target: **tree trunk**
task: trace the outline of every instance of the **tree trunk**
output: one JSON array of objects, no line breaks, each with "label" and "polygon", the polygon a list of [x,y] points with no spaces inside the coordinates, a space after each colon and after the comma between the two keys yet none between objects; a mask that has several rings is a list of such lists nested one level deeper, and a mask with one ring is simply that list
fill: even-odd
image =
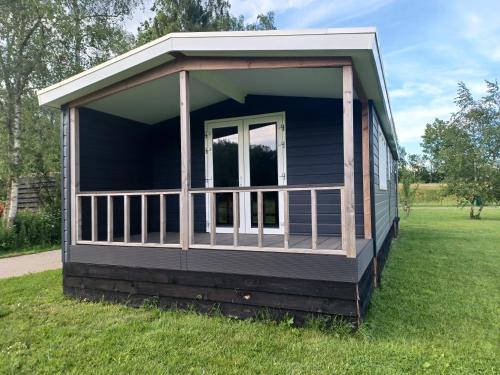
[{"label": "tree trunk", "polygon": [[475,220],[479,220],[480,218],[481,213],[485,205],[481,204],[476,214],[474,207],[474,199],[470,207],[470,219]]},{"label": "tree trunk", "polygon": [[11,173],[9,200],[9,207],[7,219],[9,227],[13,224],[16,218],[18,209],[18,202],[19,184],[18,184],[20,164],[20,139],[21,117],[21,99],[19,96],[14,103],[14,114],[12,124],[12,134],[9,140],[10,145]]},{"label": "tree trunk", "polygon": [[475,218],[479,220],[480,218],[481,213],[484,207],[484,206],[482,203],[477,213]]}]

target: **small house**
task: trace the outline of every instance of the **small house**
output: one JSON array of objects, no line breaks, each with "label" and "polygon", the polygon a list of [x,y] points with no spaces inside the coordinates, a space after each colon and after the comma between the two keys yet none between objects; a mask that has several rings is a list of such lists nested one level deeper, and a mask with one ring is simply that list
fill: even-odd
[{"label": "small house", "polygon": [[341,315],[360,322],[365,314],[398,225],[397,190],[397,142],[376,31],[370,28],[287,31],[172,33],[38,92],[40,105],[61,109],[63,242],[62,249],[64,294],[81,298],[125,302],[137,305],[154,298],[162,308],[193,306],[207,313],[215,308],[225,314],[248,318],[266,311],[276,317],[291,313],[299,322],[311,315]]}]

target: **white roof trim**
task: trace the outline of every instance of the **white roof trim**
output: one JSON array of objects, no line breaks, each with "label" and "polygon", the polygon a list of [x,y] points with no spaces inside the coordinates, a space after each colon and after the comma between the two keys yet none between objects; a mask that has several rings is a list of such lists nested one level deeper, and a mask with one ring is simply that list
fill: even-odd
[{"label": "white roof trim", "polygon": [[334,28],[320,29],[222,32],[171,33],[60,82],[38,91],[39,105],[57,107],[117,82],[174,59],[170,52],[199,53],[206,55],[228,53],[252,54],[269,52],[269,55],[283,53],[293,56],[295,52],[333,51],[347,57],[354,51],[370,51],[373,58],[384,103],[381,120],[387,132],[394,136],[394,141],[389,143],[396,149],[397,140],[383,70],[375,28]]}]

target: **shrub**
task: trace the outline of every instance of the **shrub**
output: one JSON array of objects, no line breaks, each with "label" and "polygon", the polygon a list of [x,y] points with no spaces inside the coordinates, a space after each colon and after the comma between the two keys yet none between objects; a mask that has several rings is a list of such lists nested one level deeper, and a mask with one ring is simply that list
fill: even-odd
[{"label": "shrub", "polygon": [[16,248],[16,241],[15,234],[13,230],[7,227],[5,220],[0,220],[0,252],[5,251],[11,250]]},{"label": "shrub", "polygon": [[5,251],[32,247],[37,246],[48,246],[60,243],[61,213],[59,206],[53,206],[48,206],[36,212],[26,211],[19,212],[13,226],[10,229],[3,220],[0,223],[0,251]]}]

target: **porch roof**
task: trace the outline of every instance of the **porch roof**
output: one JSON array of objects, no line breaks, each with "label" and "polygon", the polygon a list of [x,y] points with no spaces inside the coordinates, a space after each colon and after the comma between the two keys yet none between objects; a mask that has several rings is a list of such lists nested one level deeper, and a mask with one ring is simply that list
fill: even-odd
[{"label": "porch roof", "polygon": [[[350,57],[366,95],[374,104],[394,154],[397,155],[397,139],[384,75],[382,62],[375,28],[349,28],[345,29],[291,30],[227,32],[171,33],[81,73],[39,91],[38,96],[40,105],[56,108],[138,74],[175,60],[179,52],[187,56],[244,57]],[[340,73],[327,75],[328,69],[303,69],[264,70],[239,72],[227,71],[225,75],[227,83],[223,89],[210,87],[210,81],[220,81],[220,72],[211,72],[209,77],[198,75],[193,81],[191,106],[193,110],[231,97],[238,100],[248,94],[331,97],[342,97],[342,77]],[[109,97],[98,100],[87,107],[148,123],[154,123],[161,119],[178,116],[177,112],[168,113],[168,108],[178,108],[178,96],[170,98],[160,94],[163,103],[153,110],[144,105],[155,105],[151,97],[161,89],[164,93],[169,86],[177,87],[177,81],[168,76],[160,79]],[[130,100],[141,98],[145,103],[130,106]],[[263,88],[273,78],[273,87]],[[255,88],[262,83],[262,89]],[[325,87],[332,90],[325,93]]]}]

